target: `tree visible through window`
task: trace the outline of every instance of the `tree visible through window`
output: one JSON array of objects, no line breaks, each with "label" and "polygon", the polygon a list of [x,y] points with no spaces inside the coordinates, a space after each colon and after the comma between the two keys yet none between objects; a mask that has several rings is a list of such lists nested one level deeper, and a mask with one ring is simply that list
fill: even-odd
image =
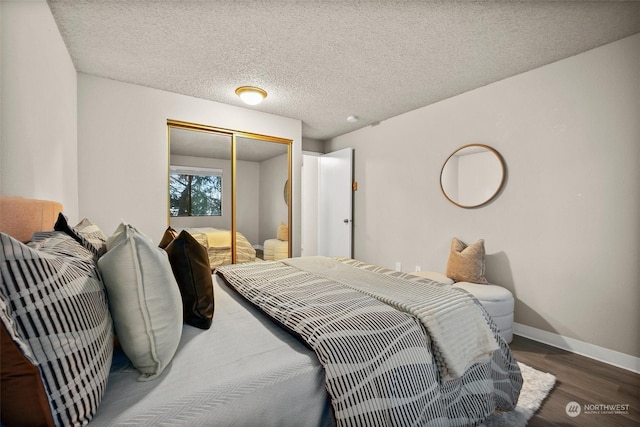
[{"label": "tree visible through window", "polygon": [[222,170],[210,169],[178,167],[171,166],[169,189],[170,201],[170,216],[222,216]]}]

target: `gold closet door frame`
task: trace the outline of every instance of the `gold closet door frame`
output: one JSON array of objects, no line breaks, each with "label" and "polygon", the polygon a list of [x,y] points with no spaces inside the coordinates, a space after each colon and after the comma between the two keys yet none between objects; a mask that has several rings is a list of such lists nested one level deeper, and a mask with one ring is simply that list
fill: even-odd
[{"label": "gold closet door frame", "polygon": [[[288,257],[292,257],[292,235],[291,231],[292,227],[292,180],[292,152],[291,147],[293,140],[289,139],[242,131],[176,120],[167,119],[167,148],[168,152],[167,189],[169,185],[169,173],[171,149],[170,130],[172,127],[182,129],[215,133],[231,136],[231,176],[232,180],[231,189],[231,202],[232,206],[231,225],[231,240],[232,264],[237,263],[236,246],[236,166],[236,154],[237,138],[253,139],[263,141],[283,144],[287,145],[287,182],[288,198],[287,203],[288,229]],[[167,224],[170,224],[170,218],[169,209],[167,208]],[[170,205],[169,194],[167,191],[167,207]]]}]

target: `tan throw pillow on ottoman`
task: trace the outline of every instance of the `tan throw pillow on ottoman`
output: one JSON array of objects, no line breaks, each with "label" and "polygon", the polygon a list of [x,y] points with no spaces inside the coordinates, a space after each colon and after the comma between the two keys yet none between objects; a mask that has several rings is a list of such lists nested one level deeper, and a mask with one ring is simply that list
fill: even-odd
[{"label": "tan throw pillow on ottoman", "polygon": [[277,231],[277,239],[283,241],[288,241],[288,229],[287,225],[282,222],[281,221]]},{"label": "tan throw pillow on ottoman", "polygon": [[485,264],[484,259],[485,253],[484,244],[484,240],[481,239],[469,246],[457,238],[453,238],[449,257],[446,270],[446,276],[457,282],[469,282],[481,284],[487,284],[488,282],[484,276],[485,272]]}]

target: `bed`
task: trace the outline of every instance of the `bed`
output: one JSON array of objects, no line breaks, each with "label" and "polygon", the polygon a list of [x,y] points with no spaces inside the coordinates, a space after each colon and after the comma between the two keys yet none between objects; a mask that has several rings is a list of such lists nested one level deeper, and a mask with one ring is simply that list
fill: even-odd
[{"label": "bed", "polygon": [[195,426],[199,425],[246,426],[331,426],[332,418],[329,401],[324,390],[322,366],[310,351],[297,339],[264,316],[220,280],[215,280],[214,285],[216,309],[211,328],[205,331],[184,325],[182,338],[170,365],[157,380],[146,382],[137,381],[139,374],[119,349],[115,351],[105,395],[90,426],[113,426],[124,425],[147,426]]},{"label": "bed", "polygon": [[[231,255],[231,232],[228,230],[219,229],[208,227],[202,227],[198,228],[184,228],[206,248],[209,255],[210,266],[212,270],[221,265],[231,264],[232,260]],[[256,257],[256,252],[250,243],[242,233],[236,232],[237,239],[236,242],[236,255],[238,263],[251,262],[255,261]]]},{"label": "bed", "polygon": [[[78,358],[62,370],[79,385],[91,382],[93,390],[85,400],[76,397],[66,411],[54,411],[54,405],[65,404],[64,399],[46,392],[55,425],[90,422],[89,426],[146,425],[330,426],[337,425],[477,425],[495,411],[507,411],[515,406],[523,379],[506,342],[480,304],[465,292],[455,291],[424,278],[392,271],[354,260],[313,257],[218,267],[212,279],[215,310],[210,329],[203,330],[180,324],[178,336],[166,366],[151,379],[141,380],[140,372],[129,357],[108,338],[96,341],[111,325],[109,311],[100,309],[86,318],[96,319],[85,351],[99,351],[102,368],[78,368]],[[20,243],[2,233],[2,321],[16,342],[20,339],[19,314],[11,310],[9,286],[13,252],[28,252]],[[30,248],[44,248],[48,238],[63,243],[65,257],[86,247],[94,249],[99,235],[94,226],[84,221],[69,230],[36,234]],[[101,305],[106,293],[100,289],[90,263],[108,256],[98,250],[83,254],[95,303],[87,304],[87,286],[80,287],[82,307]],[[46,383],[47,367],[32,354],[30,360]],[[432,304],[421,304],[428,293]],[[456,310],[463,305],[471,310],[465,313]],[[20,402],[8,404],[3,401],[3,409]],[[170,298],[165,289],[162,300]],[[3,372],[3,387],[8,383]],[[148,247],[149,252],[162,251]]]}]

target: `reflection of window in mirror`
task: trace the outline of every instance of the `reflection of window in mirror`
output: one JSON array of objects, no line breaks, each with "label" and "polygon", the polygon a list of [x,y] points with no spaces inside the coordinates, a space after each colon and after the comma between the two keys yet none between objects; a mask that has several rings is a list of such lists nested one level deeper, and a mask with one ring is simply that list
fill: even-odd
[{"label": "reflection of window in mirror", "polygon": [[190,168],[171,165],[170,170],[169,190],[170,200],[170,215],[174,217],[179,216],[222,216],[222,170],[209,168]]},{"label": "reflection of window in mirror", "polygon": [[[232,176],[231,172],[232,137],[231,133],[225,133],[188,124],[183,127],[181,122],[176,125],[169,123],[169,159],[168,224],[176,229],[209,227],[226,230],[232,230]],[[189,185],[189,177],[184,177],[178,181],[170,175],[191,175],[191,191],[186,191]],[[204,202],[204,193],[209,193],[209,203]],[[178,198],[182,196],[183,207],[179,206]]]}]

